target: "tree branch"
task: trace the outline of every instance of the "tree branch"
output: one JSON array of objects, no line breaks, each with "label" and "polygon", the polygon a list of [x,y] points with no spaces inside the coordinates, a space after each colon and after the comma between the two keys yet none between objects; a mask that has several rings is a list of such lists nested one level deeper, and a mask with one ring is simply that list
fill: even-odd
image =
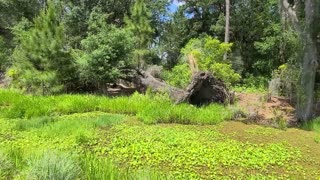
[{"label": "tree branch", "polygon": [[297,32],[302,33],[302,29],[300,25],[299,20],[296,14],[296,12],[293,8],[288,1],[289,0],[280,0],[281,6],[283,10],[289,18],[292,23],[292,24],[294,28]]}]

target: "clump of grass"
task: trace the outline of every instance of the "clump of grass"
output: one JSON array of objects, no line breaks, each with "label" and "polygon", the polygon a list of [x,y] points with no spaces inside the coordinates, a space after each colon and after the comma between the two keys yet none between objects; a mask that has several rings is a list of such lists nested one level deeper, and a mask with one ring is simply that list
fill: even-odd
[{"label": "clump of grass", "polygon": [[302,129],[308,130],[310,131],[314,131],[320,133],[320,117],[317,118],[312,120],[304,123],[303,125],[302,123]]},{"label": "clump of grass", "polygon": [[121,179],[169,179],[169,175],[164,175],[152,170],[142,170],[136,171],[128,169],[121,169],[114,165],[114,163],[108,159],[107,159],[103,157],[98,157],[92,154],[87,154],[80,157],[80,163],[83,174],[83,179],[92,180],[105,180],[116,179],[114,180]]},{"label": "clump of grass", "polygon": [[198,108],[187,104],[177,105],[173,105],[169,103],[162,103],[158,104],[151,104],[149,105],[137,114],[138,119],[148,124],[163,123],[168,123],[191,124],[216,124],[225,120],[232,120],[232,115],[231,111],[224,107],[220,105],[215,104],[205,107]]},{"label": "clump of grass", "polygon": [[35,128],[40,128],[45,126],[51,123],[55,122],[55,119],[51,117],[44,116],[42,117],[37,117],[29,119],[19,119],[16,123],[15,129],[19,131],[24,131]]},{"label": "clump of grass", "polygon": [[[166,95],[142,95],[137,93],[129,97],[122,97],[112,98],[87,95],[72,95],[50,96],[45,97],[37,96],[22,95],[16,92],[4,90],[0,90],[0,100],[2,96],[5,98],[0,101],[0,105],[6,105],[5,108],[1,108],[1,115],[7,118],[29,118],[45,116],[62,115],[77,113],[91,112],[98,111],[113,113],[137,115],[140,120],[148,124],[159,123],[203,124],[214,124],[226,120],[232,119],[232,111],[222,105],[214,104],[206,107],[198,108],[186,104],[178,105],[174,105]],[[23,125],[18,125],[23,129]]]},{"label": "clump of grass", "polygon": [[14,165],[16,169],[22,169],[22,168],[26,163],[24,159],[24,153],[22,149],[18,147],[12,146],[6,151],[8,155],[8,158],[10,158]]},{"label": "clump of grass", "polygon": [[43,179],[50,180],[73,180],[79,178],[81,174],[81,170],[77,163],[72,158],[70,155],[62,154],[58,154],[50,151],[48,152],[43,154],[42,156],[30,161],[29,164],[28,178],[30,179],[43,180]]},{"label": "clump of grass", "polygon": [[284,117],[284,113],[277,108],[273,109],[273,116],[274,114],[273,120],[276,124],[277,128],[281,129],[282,130],[286,130],[287,128],[287,122],[285,118]]},{"label": "clump of grass", "polygon": [[92,155],[85,155],[80,158],[80,163],[81,167],[84,177],[84,179],[90,180],[94,180],[98,179],[101,180],[116,179],[120,179],[120,175],[119,170],[117,170],[109,160],[102,158],[97,158],[96,156]]},{"label": "clump of grass", "polygon": [[0,179],[11,179],[9,178],[13,175],[14,169],[14,165],[13,163],[7,155],[0,151]]},{"label": "clump of grass", "polygon": [[104,115],[97,117],[94,121],[94,126],[97,127],[103,128],[108,127],[110,127],[123,121],[124,120],[124,116],[118,115]]}]

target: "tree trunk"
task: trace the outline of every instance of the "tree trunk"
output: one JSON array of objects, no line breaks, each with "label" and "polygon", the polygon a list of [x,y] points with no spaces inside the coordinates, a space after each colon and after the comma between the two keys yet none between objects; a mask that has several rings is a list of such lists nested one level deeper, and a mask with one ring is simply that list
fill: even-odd
[{"label": "tree trunk", "polygon": [[[225,33],[225,43],[229,43],[229,41],[230,37],[229,39],[230,33],[229,35],[230,31],[230,0],[226,0],[226,18]],[[223,59],[225,60],[229,57],[226,56],[228,56],[227,51],[224,55]]]},{"label": "tree trunk", "polygon": [[314,107],[314,95],[315,81],[316,71],[318,67],[318,61],[317,38],[317,34],[318,34],[316,26],[320,21],[318,15],[319,11],[317,7],[317,1],[313,0],[305,0],[305,30],[302,36],[304,43],[304,50],[301,73],[301,79],[298,98],[297,114],[297,118],[302,121],[307,121],[313,119]]},{"label": "tree trunk", "polygon": [[137,79],[139,86],[140,91],[144,91],[148,88],[150,88],[154,91],[159,92],[168,92],[170,98],[178,104],[181,103],[187,103],[199,106],[211,103],[229,103],[233,101],[233,96],[229,92],[225,84],[220,80],[216,78],[211,74],[207,72],[199,72],[194,75],[191,83],[186,90],[181,89],[171,86],[160,80],[154,77],[148,72],[140,72]]}]

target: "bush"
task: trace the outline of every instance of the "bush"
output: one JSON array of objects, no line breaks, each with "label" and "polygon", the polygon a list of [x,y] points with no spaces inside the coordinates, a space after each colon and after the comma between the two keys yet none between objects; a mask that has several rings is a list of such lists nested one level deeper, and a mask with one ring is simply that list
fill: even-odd
[{"label": "bush", "polygon": [[127,29],[119,28],[115,26],[107,24],[107,17],[105,14],[101,13],[99,9],[95,9],[91,14],[89,22],[89,30],[88,37],[80,42],[82,46],[81,50],[75,50],[74,55],[78,65],[80,69],[80,76],[82,84],[86,85],[91,82],[94,86],[99,87],[99,85],[116,81],[119,77],[124,76],[124,72],[122,70],[127,68],[133,63],[131,56],[133,49],[134,42],[133,35]]},{"label": "bush", "polygon": [[192,73],[188,65],[189,64],[183,63],[185,64],[180,64],[176,66],[171,70],[173,71],[166,71],[163,76],[164,76],[164,79],[171,85],[176,86],[174,87],[185,88],[191,81],[191,77]]},{"label": "bush", "polygon": [[231,84],[235,84],[237,82],[241,79],[241,76],[234,71],[231,64],[218,63],[214,63],[211,68],[211,69],[214,73],[215,76],[223,80],[228,85],[226,86],[231,86]]},{"label": "bush", "polygon": [[[170,83],[179,87],[183,87],[189,82],[191,77],[192,71],[208,71],[212,73],[217,77],[221,79],[229,86],[236,83],[240,80],[241,76],[235,72],[228,60],[223,60],[224,54],[230,51],[232,44],[221,43],[220,41],[209,36],[199,39],[191,39],[187,44],[181,51],[182,57],[179,64],[169,73],[167,73],[167,79]],[[190,66],[189,68],[188,63]]]},{"label": "bush", "polygon": [[32,179],[43,180],[43,179],[50,180],[73,180],[79,178],[81,174],[81,170],[80,168],[75,161],[72,160],[71,156],[64,154],[58,154],[51,152],[47,152],[42,156],[33,160],[30,160],[29,165],[28,178]]},{"label": "bush", "polygon": [[284,64],[280,66],[275,70],[273,72],[273,80],[277,80],[280,82],[279,83],[278,87],[270,87],[269,90],[273,90],[274,89],[280,93],[277,94],[285,96],[293,100],[294,99],[297,97],[297,84],[299,84],[299,80],[300,68],[295,65],[289,64]]},{"label": "bush", "polygon": [[34,19],[34,25],[24,21],[14,27],[13,31],[19,44],[15,49],[12,56],[13,62],[12,71],[15,71],[12,82],[14,86],[27,92],[37,94],[50,94],[57,93],[68,90],[76,76],[74,63],[69,52],[65,46],[66,38],[64,32],[64,27],[60,21],[57,11],[60,9],[52,2],[48,4],[48,8],[42,10],[39,16]]}]

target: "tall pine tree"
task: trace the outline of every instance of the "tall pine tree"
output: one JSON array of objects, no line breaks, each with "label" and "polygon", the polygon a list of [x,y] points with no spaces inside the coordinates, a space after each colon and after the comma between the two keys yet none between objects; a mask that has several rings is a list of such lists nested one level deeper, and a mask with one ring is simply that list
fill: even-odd
[{"label": "tall pine tree", "polygon": [[145,57],[148,53],[148,48],[150,44],[152,39],[152,35],[154,31],[151,26],[151,17],[152,15],[149,9],[147,8],[145,0],[136,0],[136,1],[131,10],[131,16],[125,19],[128,29],[131,30],[137,39],[136,44],[135,56],[135,60],[137,63],[138,68],[142,68],[144,66],[145,62]]},{"label": "tall pine tree", "polygon": [[39,16],[34,19],[34,23],[32,27],[26,31],[22,30],[17,31],[15,35],[18,37],[19,44],[15,49],[13,54],[14,66],[15,76],[13,82],[13,84],[31,93],[42,94],[50,94],[65,91],[69,85],[75,73],[72,59],[68,51],[65,46],[65,41],[64,26],[60,23],[59,14],[58,15],[59,10],[58,6],[52,2],[49,2],[48,7],[42,10]]}]

